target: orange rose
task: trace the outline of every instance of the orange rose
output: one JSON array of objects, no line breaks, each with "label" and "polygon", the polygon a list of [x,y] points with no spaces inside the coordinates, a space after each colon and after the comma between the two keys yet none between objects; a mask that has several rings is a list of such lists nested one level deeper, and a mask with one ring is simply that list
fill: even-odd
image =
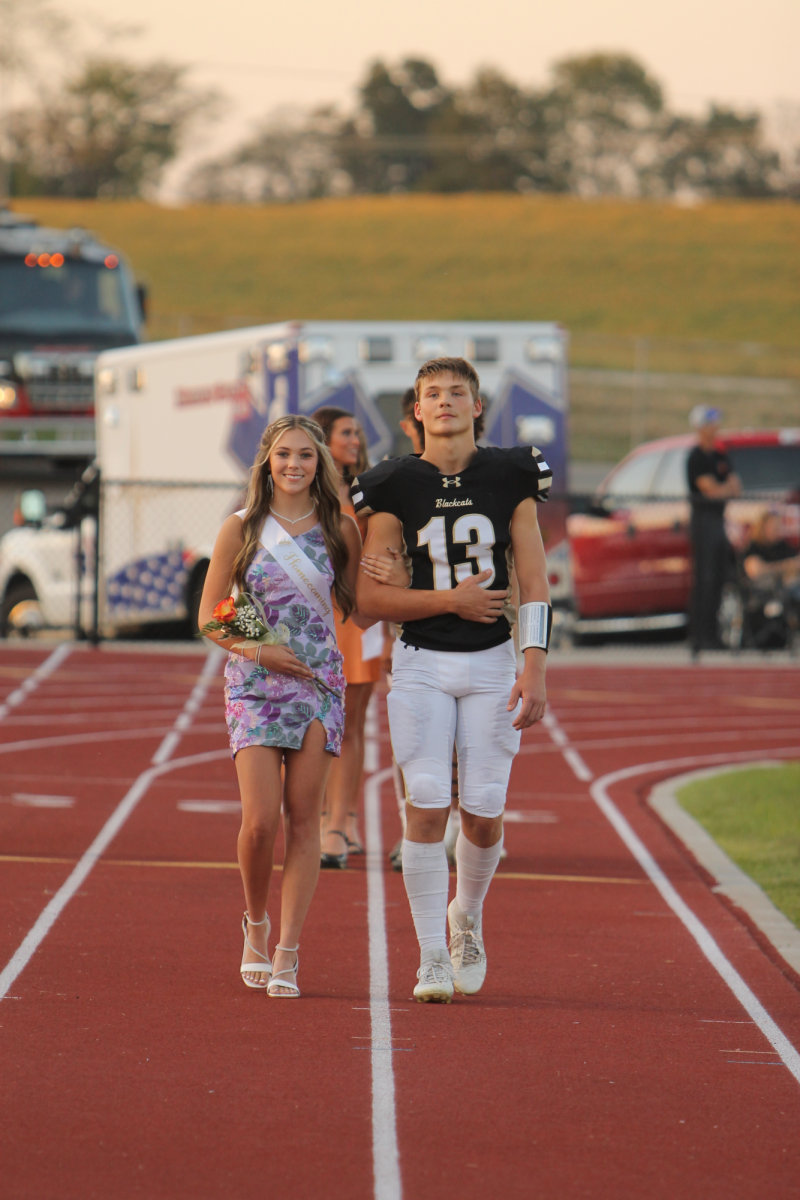
[{"label": "orange rose", "polygon": [[232,595],[218,603],[213,610],[213,618],[223,623],[228,623],[236,619],[237,612],[235,604]]}]

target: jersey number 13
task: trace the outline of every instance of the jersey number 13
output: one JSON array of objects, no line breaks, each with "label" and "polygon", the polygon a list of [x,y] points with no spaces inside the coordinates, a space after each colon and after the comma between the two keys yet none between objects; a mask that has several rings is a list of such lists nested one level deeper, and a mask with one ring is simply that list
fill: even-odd
[{"label": "jersey number 13", "polygon": [[[486,516],[479,514],[463,515],[455,521],[452,531],[452,543],[466,544],[466,557],[477,562],[478,573],[488,569],[492,575],[481,583],[481,587],[490,587],[495,577],[492,549],[495,543],[495,533],[492,523]],[[432,518],[418,533],[418,547],[426,546],[433,564],[434,590],[448,590],[453,587],[452,576],[453,568],[449,560],[445,516],[438,516]],[[458,583],[474,574],[471,561],[455,564],[455,576]],[[472,541],[473,530],[477,535],[477,541]]]}]

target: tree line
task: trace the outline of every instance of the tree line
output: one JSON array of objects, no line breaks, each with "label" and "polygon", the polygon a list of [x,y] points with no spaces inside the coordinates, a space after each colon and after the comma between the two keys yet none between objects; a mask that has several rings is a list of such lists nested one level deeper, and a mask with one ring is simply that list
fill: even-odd
[{"label": "tree line", "polygon": [[188,183],[192,197],[205,200],[289,200],[349,192],[357,193],[503,191],[569,193],[581,196],[719,196],[764,197],[785,194],[790,186],[776,151],[765,142],[761,116],[712,105],[702,118],[671,112],[660,85],[639,61],[624,54],[594,54],[561,60],[554,68],[547,87],[526,90],[493,68],[481,69],[463,88],[446,85],[431,62],[421,59],[371,64],[359,88],[356,111],[344,115],[332,107],[266,121],[254,136],[226,156],[199,168]]},{"label": "tree line", "polygon": [[[661,86],[644,65],[629,55],[596,53],[558,61],[543,88],[525,88],[492,67],[480,70],[463,86],[448,85],[429,60],[410,58],[394,64],[377,60],[366,69],[351,112],[332,105],[270,116],[231,152],[196,167],[184,184],[187,199],[212,202],[280,202],[356,193],[507,191],[631,197],[767,197],[797,194],[797,178],[766,139],[761,114],[712,105],[703,116],[680,114],[668,107]],[[194,131],[220,111],[220,95],[191,86],[185,67],[162,62],[142,66],[108,54],[89,56],[57,86],[42,89],[35,101],[13,111],[5,124],[11,194],[83,197],[152,195],[167,165],[189,146]]]}]

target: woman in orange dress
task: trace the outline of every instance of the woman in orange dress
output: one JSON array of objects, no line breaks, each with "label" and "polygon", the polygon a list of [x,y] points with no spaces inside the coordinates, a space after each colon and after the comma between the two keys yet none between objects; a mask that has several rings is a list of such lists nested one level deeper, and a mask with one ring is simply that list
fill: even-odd
[{"label": "woman in orange dress", "polygon": [[[329,777],[323,815],[321,864],[323,868],[344,868],[349,854],[362,854],[363,850],[359,835],[357,806],[364,761],[364,733],[367,708],[375,682],[380,679],[381,655],[364,660],[362,653],[361,631],[350,621],[342,623],[336,611],[337,645],[343,656],[346,684],[344,732],[340,757],[333,762]],[[364,435],[354,416],[342,409],[325,406],[312,415],[323,430],[324,437],[340,475],[340,499],[342,512],[354,516],[349,489],[351,480],[368,467]],[[363,521],[362,538],[367,531]]]}]

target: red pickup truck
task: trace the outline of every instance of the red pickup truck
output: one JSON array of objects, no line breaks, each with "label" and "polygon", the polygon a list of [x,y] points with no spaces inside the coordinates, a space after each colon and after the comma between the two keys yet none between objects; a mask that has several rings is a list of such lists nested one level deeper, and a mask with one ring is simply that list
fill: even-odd
[{"label": "red pickup truck", "polygon": [[[689,434],[645,443],[628,455],[603,481],[588,512],[574,513],[567,520],[576,627],[578,634],[608,633],[685,626],[691,585],[689,530],[690,510],[685,462],[696,440]],[[742,482],[743,496],[726,504],[727,535],[736,549],[745,547],[753,521],[769,501],[781,512],[782,535],[793,544],[800,542],[800,429],[721,431],[717,444],[726,452]]]}]

